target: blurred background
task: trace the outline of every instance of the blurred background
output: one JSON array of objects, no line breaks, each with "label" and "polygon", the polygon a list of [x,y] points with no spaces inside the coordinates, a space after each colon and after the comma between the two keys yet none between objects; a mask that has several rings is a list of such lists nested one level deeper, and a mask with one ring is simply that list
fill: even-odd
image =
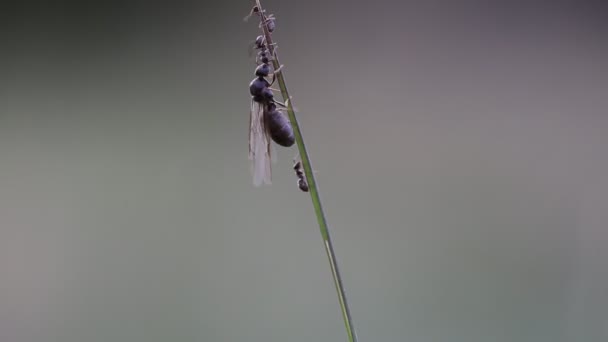
[{"label": "blurred background", "polygon": [[[603,1],[266,1],[262,4],[277,17],[276,41],[322,194],[360,341],[530,341],[604,341],[608,339],[608,180],[608,10]],[[279,149],[271,187],[253,188],[249,171],[247,141],[250,99],[248,89],[255,65],[246,48],[259,32],[255,20],[244,23],[251,1],[148,2],[144,1],[59,1],[40,3],[3,3],[0,13],[0,342],[191,341],[347,341],[340,310],[309,196],[298,190],[291,165],[297,149]]]}]

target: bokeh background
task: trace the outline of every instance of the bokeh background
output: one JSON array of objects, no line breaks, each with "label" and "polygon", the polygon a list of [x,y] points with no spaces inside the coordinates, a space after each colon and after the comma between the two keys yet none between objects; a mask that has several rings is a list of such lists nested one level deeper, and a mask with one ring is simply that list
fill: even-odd
[{"label": "bokeh background", "polygon": [[[608,33],[607,7],[603,1],[266,1],[262,3],[278,17],[275,37],[322,194],[360,341],[519,341],[608,341]],[[296,149],[280,149],[271,187],[253,188],[247,159],[248,87],[255,66],[246,49],[258,33],[256,21],[244,23],[251,1],[148,2],[142,1],[3,3],[0,13],[0,342],[191,341],[346,341],[346,336],[325,254],[309,197],[298,190],[291,165]]]}]

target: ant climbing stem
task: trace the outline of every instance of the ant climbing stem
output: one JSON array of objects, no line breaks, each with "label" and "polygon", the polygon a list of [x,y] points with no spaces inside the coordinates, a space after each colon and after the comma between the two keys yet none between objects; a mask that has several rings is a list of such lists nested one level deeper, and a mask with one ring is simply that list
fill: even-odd
[{"label": "ant climbing stem", "polygon": [[276,27],[275,21],[276,19],[273,14],[269,14],[267,17],[260,22],[259,27],[262,28],[262,26],[266,26],[271,33],[273,32]]},{"label": "ant climbing stem", "polygon": [[[271,183],[271,164],[273,156],[270,140],[281,146],[290,147],[295,143],[295,138],[291,124],[285,115],[276,106],[286,107],[287,106],[275,100],[272,85],[276,80],[283,66],[274,62],[274,57],[265,35],[259,35],[252,44],[254,49],[258,51],[256,58],[257,66],[254,73],[256,77],[251,81],[249,86],[251,97],[249,141],[249,158],[252,162],[253,183],[257,186]],[[254,8],[250,15],[260,12]],[[270,63],[271,59],[273,63],[272,68]]]},{"label": "ant climbing stem", "polygon": [[254,6],[248,15],[243,18],[243,21],[247,22],[254,14],[259,14],[260,12],[260,10],[258,6],[256,6],[258,5]]},{"label": "ant climbing stem", "polygon": [[[306,177],[301,159],[300,159],[298,154],[296,154],[296,155],[293,159],[293,169],[298,179],[297,181],[298,187],[301,191],[306,192],[310,191],[309,190],[308,181],[307,183]],[[317,171],[312,170],[314,174],[317,174]]]},{"label": "ant climbing stem", "polygon": [[265,10],[260,10],[260,9],[257,5],[252,8],[252,9],[248,15],[243,18],[244,21],[248,21],[250,17],[251,17],[256,14],[261,16],[260,17],[262,18],[260,23],[258,27],[262,28],[264,26],[268,28],[269,32],[273,32],[276,28],[276,24],[275,23],[276,19],[273,14],[271,14],[265,15]]},{"label": "ant climbing stem", "polygon": [[309,191],[309,187],[304,173],[301,161],[295,161],[295,158],[294,160],[294,164],[293,168],[296,174],[297,178],[298,178],[297,183],[299,189],[304,192],[308,192]]}]

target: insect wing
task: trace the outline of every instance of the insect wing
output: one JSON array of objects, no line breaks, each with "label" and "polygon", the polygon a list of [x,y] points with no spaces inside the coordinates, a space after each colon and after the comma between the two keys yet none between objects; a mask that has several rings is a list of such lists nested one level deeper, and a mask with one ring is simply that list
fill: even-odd
[{"label": "insect wing", "polygon": [[265,128],[264,121],[264,106],[263,104],[252,99],[250,117],[249,146],[249,158],[251,162],[251,170],[253,178],[253,182],[254,186],[259,186],[263,184],[271,184],[271,160],[272,160],[270,140]]}]

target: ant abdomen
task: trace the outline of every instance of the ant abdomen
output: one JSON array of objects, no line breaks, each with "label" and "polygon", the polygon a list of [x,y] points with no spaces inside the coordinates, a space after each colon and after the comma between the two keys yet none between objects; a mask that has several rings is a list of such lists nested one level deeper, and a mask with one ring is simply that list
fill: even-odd
[{"label": "ant abdomen", "polygon": [[295,138],[293,130],[290,122],[286,116],[271,105],[267,112],[265,114],[265,123],[267,130],[273,141],[279,145],[286,147],[292,146],[295,142]]}]

